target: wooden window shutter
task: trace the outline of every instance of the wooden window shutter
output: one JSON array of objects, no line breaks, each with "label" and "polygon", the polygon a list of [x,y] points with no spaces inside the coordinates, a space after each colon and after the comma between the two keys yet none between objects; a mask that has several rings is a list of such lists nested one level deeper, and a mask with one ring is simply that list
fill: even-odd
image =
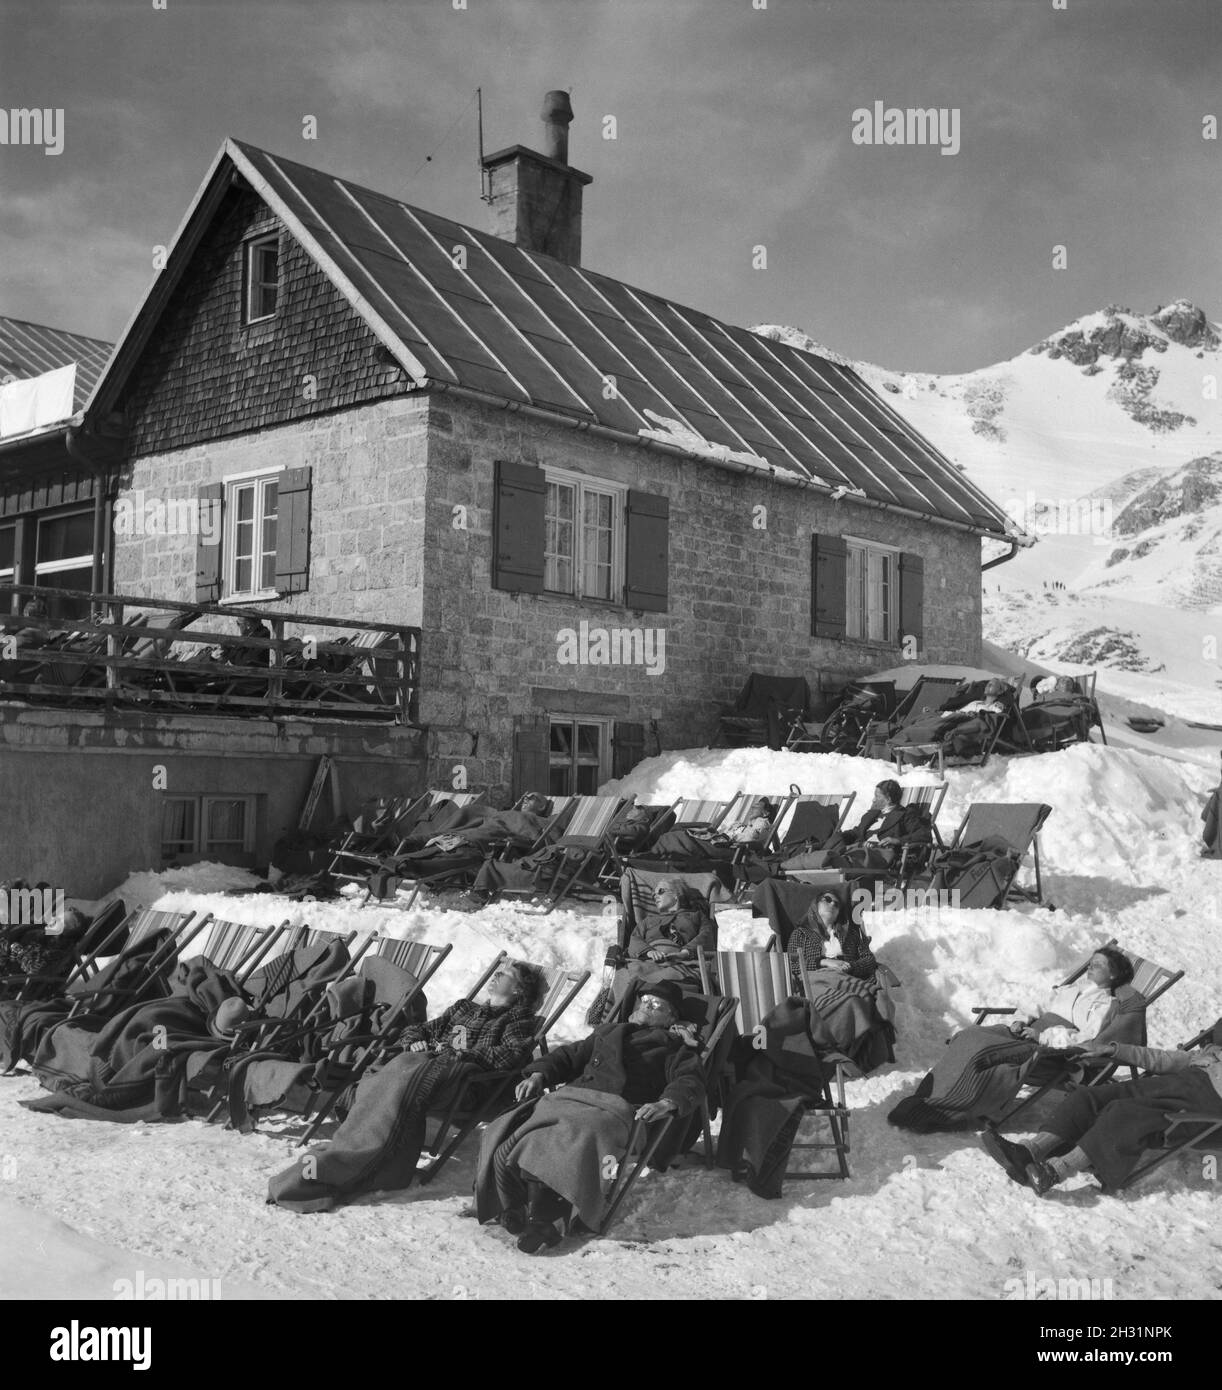
[{"label": "wooden window shutter", "polygon": [[641,723],[617,721],[614,726],[613,743],[613,777],[617,779],[624,777],[644,758],[645,726]]},{"label": "wooden window shutter", "polygon": [[668,606],[668,555],[669,499],[665,496],[629,490],[627,508],[626,574],[624,603],[627,607],[647,611],[664,612]]},{"label": "wooden window shutter", "polygon": [[923,645],[923,558],[917,554],[903,553],[900,558],[899,570],[900,608],[900,642],[906,637],[914,637],[919,651]]},{"label": "wooden window shutter", "polygon": [[[222,596],[222,538],[224,529],[223,524],[215,529],[215,538],[210,539],[203,527],[197,540],[197,556],[195,597],[198,602],[211,603],[218,602]],[[224,489],[222,484],[207,484],[198,489],[202,516],[214,517],[223,507]]]},{"label": "wooden window shutter", "polygon": [[845,639],[847,625],[847,546],[842,537],[816,534],[812,538],[811,578],[812,594],[811,633],[815,636],[839,639]]},{"label": "wooden window shutter", "polygon": [[546,480],[542,469],[503,460],[496,463],[492,553],[492,586],[499,589],[530,593],[542,593],[544,586],[544,571]]},{"label": "wooden window shutter", "polygon": [[305,466],[283,471],[278,478],[277,501],[277,546],[275,586],[279,593],[303,592],[308,588],[311,468]]},{"label": "wooden window shutter", "polygon": [[519,716],[515,721],[513,741],[512,796],[515,802],[527,792],[535,791],[547,794],[550,783],[550,720],[545,716]]}]

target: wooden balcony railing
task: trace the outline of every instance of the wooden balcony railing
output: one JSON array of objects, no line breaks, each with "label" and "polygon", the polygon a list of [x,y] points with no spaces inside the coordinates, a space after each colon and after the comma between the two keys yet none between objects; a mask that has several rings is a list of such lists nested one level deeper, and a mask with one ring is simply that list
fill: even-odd
[{"label": "wooden balcony railing", "polygon": [[[59,706],[137,708],[231,716],[361,719],[411,725],[418,724],[419,628],[242,607],[193,604],[128,595],[98,594],[33,585],[0,584],[0,696]],[[17,616],[36,598],[51,606],[65,598],[90,603],[90,618],[56,620],[43,616]],[[193,622],[224,620],[226,628],[247,617],[263,623],[271,636],[191,629]]]}]

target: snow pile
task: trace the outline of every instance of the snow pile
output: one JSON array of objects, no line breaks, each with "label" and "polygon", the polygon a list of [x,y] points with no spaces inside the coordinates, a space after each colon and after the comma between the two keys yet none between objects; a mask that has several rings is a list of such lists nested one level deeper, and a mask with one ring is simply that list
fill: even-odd
[{"label": "snow pile", "polygon": [[[264,1205],[267,1177],[291,1161],[281,1122],[266,1119],[252,1137],[201,1124],[110,1126],[21,1111],[16,1101],[39,1092],[30,1076],[0,1082],[0,1120],[9,1181],[0,1211],[0,1296],[31,1292],[80,1297],[142,1270],[220,1279],[231,1296],[252,1289],[283,1297],[674,1298],[861,1297],[1002,1298],[1026,1278],[1110,1278],[1114,1298],[1217,1297],[1217,1191],[1196,1160],[1176,1160],[1123,1200],[1100,1199],[1085,1176],[1042,1202],[1009,1182],[970,1134],[916,1136],[888,1127],[885,1115],[939,1058],[946,1038],[978,1004],[1038,1008],[1062,974],[1109,936],[1186,976],[1149,1011],[1150,1042],[1171,1047],[1222,1015],[1222,863],[1198,859],[1199,812],[1212,775],[1203,767],[1116,747],[1083,746],[951,773],[940,826],[947,838],[971,801],[1046,801],[1055,807],[1043,834],[1044,895],[1057,911],[1026,907],[999,912],[915,908],[865,914],[875,951],[899,975],[897,1061],[847,1088],[852,1115],[852,1178],[844,1183],[787,1182],[782,1200],[763,1202],[721,1171],[692,1166],[640,1182],[612,1236],[544,1261],[524,1262],[504,1233],[458,1219],[474,1174],[470,1147],[428,1187],[360,1201],[327,1217],[300,1218]],[[223,894],[233,871],[201,866],[165,875],[133,877],[117,891],[155,906],[207,910],[245,922],[302,921],[337,931],[375,929],[455,947],[429,991],[434,1007],[460,994],[500,948],[542,962],[598,970],[614,924],[596,905],[544,915],[510,901],[470,914],[429,906],[292,903],[275,895]],[[857,791],[854,821],[890,765],[865,760],[746,750],[680,750],[642,764],[619,786],[648,804],[684,794],[726,798],[736,791]],[[768,924],[732,907],[718,912],[722,946],[765,945]],[[581,1036],[583,999],[559,1036]]]}]

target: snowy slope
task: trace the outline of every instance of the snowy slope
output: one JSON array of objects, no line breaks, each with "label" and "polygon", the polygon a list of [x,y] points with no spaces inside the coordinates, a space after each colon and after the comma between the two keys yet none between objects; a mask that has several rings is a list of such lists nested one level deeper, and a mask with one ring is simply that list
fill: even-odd
[{"label": "snowy slope", "polygon": [[[470,1152],[427,1188],[359,1202],[326,1216],[300,1217],[263,1205],[267,1177],[291,1161],[287,1134],[273,1121],[246,1137],[202,1124],[111,1126],[22,1111],[16,1102],[39,1091],[29,1076],[0,1080],[0,1151],[12,1159],[0,1212],[0,1291],[20,1291],[31,1242],[60,1239],[67,1252],[62,1293],[74,1294],[124,1270],[190,1266],[190,1275],[286,1297],[531,1298],[1006,1298],[1026,1277],[1110,1280],[1114,1298],[1218,1298],[1222,1246],[1218,1188],[1195,1161],[1177,1161],[1124,1199],[1101,1198],[1086,1177],[1043,1201],[1010,1183],[970,1134],[919,1137],[890,1129],[884,1115],[938,1058],[948,1032],[969,1020],[972,1004],[1033,1004],[1083,954],[1110,936],[1187,974],[1150,1012],[1150,1043],[1171,1046],[1222,1014],[1222,862],[1198,859],[1199,813],[1217,768],[1097,744],[952,773],[940,828],[949,835],[971,800],[1048,800],[1055,808],[1043,835],[1044,890],[1057,910],[915,911],[867,915],[875,949],[900,977],[897,1062],[850,1086],[853,1127],[852,1177],[848,1182],[788,1183],[781,1201],[762,1201],[718,1171],[692,1167],[643,1179],[611,1237],[536,1261],[523,1260],[504,1233],[460,1218],[473,1175]],[[435,1006],[461,991],[496,949],[596,970],[613,925],[593,908],[541,915],[508,903],[466,915],[434,905],[412,909],[292,903],[265,895],[221,896],[221,885],[251,886],[243,872],[205,865],[173,877],[140,875],[119,890],[129,902],[203,908],[244,921],[303,920],[337,930],[371,927],[455,945],[430,994]],[[753,750],[676,751],[640,764],[619,788],[650,802],[677,795],[727,796],[735,790],[856,790],[860,803],[889,765],[862,760]],[[735,908],[719,912],[723,945],[763,945],[768,926]],[[567,1038],[584,1031],[575,1010],[560,1031]]]},{"label": "snowy slope", "polygon": [[[1113,307],[1081,318],[1011,360],[959,376],[904,373],[867,363],[849,363],[899,411],[1038,538],[1038,543],[983,575],[984,635],[997,646],[1051,666],[1101,666],[1100,688],[1195,719],[1222,723],[1219,659],[1222,634],[1222,334],[1200,309],[1177,300],[1148,316]],[[762,326],[757,331],[824,355],[836,356],[796,329]]]}]

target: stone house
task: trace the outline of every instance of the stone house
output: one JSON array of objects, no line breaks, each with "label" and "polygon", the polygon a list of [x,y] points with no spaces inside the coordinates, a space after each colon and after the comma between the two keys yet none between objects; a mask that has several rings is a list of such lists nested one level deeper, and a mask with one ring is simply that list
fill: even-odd
[{"label": "stone house", "polygon": [[165,528],[115,535],[105,563],[111,592],[406,624],[420,629],[419,728],[401,781],[483,787],[508,796],[529,786],[588,791],[658,748],[706,743],[750,670],[779,675],[855,674],[905,659],[976,664],[980,657],[982,542],[1013,543],[1007,516],[850,369],[581,268],[582,173],[567,163],[567,98],[548,95],[543,154],[517,146],[486,156],[490,234],[244,144],[227,140],[197,194],[159,276],[122,337],[85,410],[85,430],[123,437],[114,498],[218,507],[221,523],[212,536]]}]

